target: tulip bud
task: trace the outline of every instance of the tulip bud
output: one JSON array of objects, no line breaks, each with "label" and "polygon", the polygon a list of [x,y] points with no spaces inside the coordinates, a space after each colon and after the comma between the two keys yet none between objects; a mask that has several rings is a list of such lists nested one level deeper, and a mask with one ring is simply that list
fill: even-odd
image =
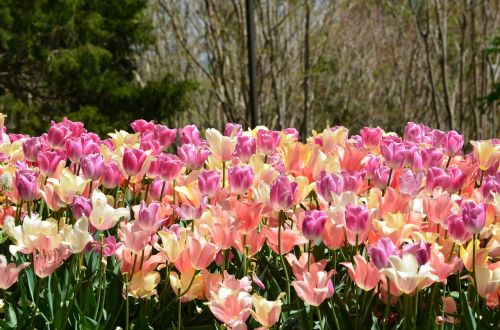
[{"label": "tulip bud", "polygon": [[369,246],[368,251],[370,255],[371,259],[376,266],[376,267],[380,269],[384,268],[388,268],[390,265],[388,257],[396,254],[396,248],[392,240],[386,237],[383,237],[377,241],[374,245]]},{"label": "tulip bud", "polygon": [[374,148],[380,145],[380,143],[382,136],[382,131],[378,126],[377,128],[363,127],[360,132],[362,141],[365,147],[370,148]]},{"label": "tulip bud", "polygon": [[32,201],[36,199],[38,194],[38,173],[30,170],[20,170],[16,172],[15,185],[21,200],[24,201]]},{"label": "tulip bud", "polygon": [[101,175],[103,168],[103,157],[99,154],[91,154],[86,156],[82,157],[81,161],[82,171],[85,177],[92,180],[97,180]]},{"label": "tulip bud", "polygon": [[22,144],[23,152],[25,156],[25,159],[31,162],[35,162],[37,160],[37,156],[39,152],[43,149],[43,143],[42,138],[38,137],[32,137],[34,138],[29,138],[25,140]]},{"label": "tulip bud", "polygon": [[136,133],[140,133],[142,134],[148,131],[149,131],[153,130],[154,126],[154,121],[149,121],[149,122],[143,119],[139,119],[134,121],[130,124],[130,125],[134,132]]},{"label": "tulip bud", "polygon": [[167,148],[175,142],[177,135],[177,129],[171,129],[166,126],[158,124],[154,126],[154,139],[160,143],[160,144],[163,148]]},{"label": "tulip bud", "polygon": [[73,202],[71,206],[72,213],[75,219],[79,219],[83,216],[89,217],[92,210],[92,206],[90,200],[82,196],[75,196],[73,200]]},{"label": "tulip bud", "polygon": [[450,184],[450,180],[451,180],[450,176],[441,168],[437,167],[432,167],[427,171],[426,180],[426,187],[427,191],[431,192],[437,187],[442,187],[443,189],[447,189]]},{"label": "tulip bud", "polygon": [[66,152],[68,157],[71,161],[73,163],[79,164],[81,158],[83,154],[83,149],[82,144],[80,139],[73,139],[69,140],[66,140],[65,147],[66,145]]},{"label": "tulip bud", "polygon": [[456,242],[460,243],[464,242],[467,238],[469,234],[465,226],[461,215],[459,214],[453,214],[455,215],[450,215],[447,219],[447,228],[451,239]]},{"label": "tulip bud", "polygon": [[484,203],[476,204],[472,201],[464,201],[461,205],[462,215],[463,221],[466,228],[470,233],[475,234],[479,234],[485,225],[486,216],[485,211]]},{"label": "tulip bud", "polygon": [[369,213],[367,208],[365,205],[355,206],[348,204],[345,210],[345,217],[346,229],[355,234],[363,234],[368,227],[369,223]]},{"label": "tulip bud", "polygon": [[444,147],[446,155],[450,157],[452,157],[460,153],[462,149],[464,142],[464,137],[455,131],[449,131],[446,135],[444,143]]},{"label": "tulip bud", "polygon": [[196,146],[200,144],[201,142],[199,135],[200,135],[198,128],[194,125],[188,125],[178,130],[180,131],[179,132],[179,141],[180,145],[188,144],[192,144]]},{"label": "tulip bud", "polygon": [[245,194],[252,184],[254,176],[252,167],[248,166],[235,166],[230,168],[228,172],[228,179],[230,187],[232,193],[237,195],[241,195]]},{"label": "tulip bud", "polygon": [[403,143],[389,142],[381,145],[381,153],[384,158],[385,162],[388,167],[393,169],[398,168],[403,164],[405,153],[405,148]]},{"label": "tulip bud", "polygon": [[118,166],[115,162],[110,162],[103,164],[102,171],[102,180],[103,186],[109,189],[112,189],[118,186],[120,182],[121,176]]},{"label": "tulip bud", "polygon": [[261,129],[257,132],[257,147],[259,151],[265,154],[270,154],[274,152],[276,148],[279,144],[281,139],[281,134],[277,131],[272,131]]},{"label": "tulip bud", "polygon": [[139,149],[134,149],[126,148],[124,152],[122,161],[123,163],[123,168],[125,172],[128,176],[134,176],[138,174],[141,170],[147,157],[147,155],[143,150]]},{"label": "tulip bud", "polygon": [[466,177],[466,176],[461,170],[458,166],[454,165],[449,167],[448,166],[447,172],[450,177],[450,183],[447,190],[451,193],[454,193],[460,190],[463,184]]},{"label": "tulip bud", "polygon": [[58,166],[62,159],[59,153],[51,151],[46,151],[44,152],[40,152],[37,157],[38,166],[39,166],[41,173],[47,176],[50,176],[54,174]]},{"label": "tulip bud", "polygon": [[373,181],[376,186],[381,189],[385,188],[389,179],[390,169],[386,166],[382,166],[380,167],[374,171]]},{"label": "tulip bud", "polygon": [[66,127],[62,125],[54,124],[56,125],[51,126],[48,131],[47,140],[50,146],[54,149],[60,149],[64,147],[67,138],[70,134],[70,133]]},{"label": "tulip bud", "polygon": [[220,187],[220,182],[221,176],[219,172],[215,170],[211,171],[205,170],[198,175],[198,184],[200,192],[209,196],[209,197],[213,197],[218,191]]},{"label": "tulip bud", "polygon": [[319,195],[326,201],[330,203],[333,201],[333,194],[340,195],[344,192],[344,180],[343,176],[341,176],[335,173],[329,175],[323,170],[320,174],[320,178],[316,182],[316,190]]},{"label": "tulip bud", "polygon": [[500,192],[500,184],[497,178],[493,176],[489,176],[484,179],[484,180],[480,188],[481,195],[484,201],[488,203],[492,201],[494,197],[493,198],[494,194],[499,194]]},{"label": "tulip bud", "polygon": [[406,141],[410,141],[412,142],[419,143],[422,141],[424,133],[424,125],[411,122],[408,122],[404,130],[404,135],[403,139]]},{"label": "tulip bud", "polygon": [[317,210],[307,210],[304,218],[302,224],[302,233],[308,240],[313,241],[317,240],[320,237],[326,222],[328,218],[326,212]]},{"label": "tulip bud", "polygon": [[224,131],[224,135],[228,137],[235,136],[241,136],[242,132],[242,126],[239,124],[230,123],[226,123]]},{"label": "tulip bud", "polygon": [[235,148],[234,156],[238,157],[240,161],[247,163],[249,161],[250,157],[256,153],[256,141],[253,137],[242,135],[237,137],[237,142]]},{"label": "tulip bud", "polygon": [[205,147],[198,147],[193,144],[183,144],[177,151],[178,155],[180,159],[189,170],[198,169],[202,167],[211,152]]}]

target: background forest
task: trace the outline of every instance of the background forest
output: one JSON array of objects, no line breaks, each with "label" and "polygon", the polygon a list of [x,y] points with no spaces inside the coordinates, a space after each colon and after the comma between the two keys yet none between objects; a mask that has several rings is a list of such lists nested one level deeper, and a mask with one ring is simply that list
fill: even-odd
[{"label": "background forest", "polygon": [[[407,121],[421,122],[436,128],[462,131],[467,139],[482,139],[499,136],[498,100],[500,96],[500,1],[491,0],[254,0],[255,12],[257,92],[260,114],[258,122],[274,129],[297,126],[302,132],[341,124],[356,132],[363,126],[379,126],[400,132]],[[204,127],[222,128],[226,121],[250,124],[248,89],[245,0],[148,0],[71,0],[61,1],[39,0],[0,0],[0,111],[9,115],[9,129],[30,134],[43,132],[50,120],[64,117],[84,121],[89,129],[103,133],[123,128],[135,118],[151,119],[176,127],[191,123]]]}]

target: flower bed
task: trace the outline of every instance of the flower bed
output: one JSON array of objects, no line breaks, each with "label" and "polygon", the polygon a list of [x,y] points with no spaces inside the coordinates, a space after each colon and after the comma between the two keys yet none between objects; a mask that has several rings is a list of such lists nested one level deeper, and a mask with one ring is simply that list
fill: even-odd
[{"label": "flower bed", "polygon": [[439,323],[449,328],[494,327],[499,321],[500,269],[500,173],[500,141],[471,141],[473,152],[463,155],[463,137],[455,131],[444,132],[413,123],[407,124],[403,138],[376,128],[363,128],[359,135],[349,136],[346,127],[328,128],[300,143],[297,130],[271,131],[262,126],[244,132],[238,124],[227,124],[224,133],[207,128],[204,140],[195,126],[186,126],[177,130],[139,119],[131,124],[134,134],[118,130],[105,139],[85,130],[83,124],[66,120],[52,124],[47,133],[35,138],[6,132],[1,115],[0,176],[0,254],[0,328],[133,328],[239,329],[263,327],[336,329],[351,327],[355,329],[434,327]]}]

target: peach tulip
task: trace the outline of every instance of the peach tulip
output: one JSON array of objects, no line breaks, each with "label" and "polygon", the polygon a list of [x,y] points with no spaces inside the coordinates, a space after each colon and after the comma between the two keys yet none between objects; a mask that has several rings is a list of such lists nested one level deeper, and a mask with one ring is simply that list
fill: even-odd
[{"label": "peach tulip", "polygon": [[300,298],[306,303],[313,306],[318,306],[328,297],[329,293],[329,287],[331,280],[332,271],[328,272],[324,271],[320,271],[317,269],[311,269],[311,271],[303,273],[303,280],[296,280],[292,281],[292,285]]},{"label": "peach tulip", "polygon": [[160,282],[161,277],[159,273],[155,271],[151,271],[147,272],[139,271],[132,276],[132,280],[129,284],[128,295],[135,298],[146,298],[157,295],[156,287]]},{"label": "peach tulip", "polygon": [[17,266],[13,263],[8,263],[4,255],[0,255],[0,289],[6,290],[7,289],[17,282],[18,278],[19,272],[30,265],[28,261]]},{"label": "peach tulip", "polygon": [[219,160],[223,162],[230,160],[235,148],[236,142],[235,138],[224,136],[216,129],[211,128],[206,130],[206,137],[211,151],[213,156],[214,156]]},{"label": "peach tulip", "polygon": [[255,311],[253,309],[251,312],[253,318],[263,326],[267,328],[271,327],[278,321],[280,316],[282,303],[281,299],[286,293],[280,293],[275,301],[270,301],[262,297],[257,294],[252,294],[252,300]]},{"label": "peach tulip", "polygon": [[172,289],[176,295],[182,294],[181,301],[184,302],[190,301],[196,299],[201,299],[204,295],[204,275],[197,273],[195,269],[192,268],[181,273],[180,276],[175,272],[170,272],[169,278]]},{"label": "peach tulip", "polygon": [[378,268],[371,262],[367,262],[363,256],[359,255],[354,256],[354,260],[356,265],[355,269],[351,263],[346,262],[340,263],[348,268],[349,277],[353,280],[358,287],[365,291],[370,291],[376,287],[380,280],[380,272]]}]

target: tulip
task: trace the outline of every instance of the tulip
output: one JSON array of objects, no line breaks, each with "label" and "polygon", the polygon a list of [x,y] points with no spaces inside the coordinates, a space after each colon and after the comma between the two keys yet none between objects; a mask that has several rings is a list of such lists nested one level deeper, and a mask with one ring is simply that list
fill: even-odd
[{"label": "tulip", "polygon": [[180,159],[185,165],[187,169],[191,170],[201,168],[207,159],[210,153],[209,149],[205,147],[198,147],[193,144],[183,144],[177,151],[178,155]]},{"label": "tulip", "polygon": [[198,175],[198,186],[201,193],[206,195],[211,198],[216,195],[219,190],[220,186],[221,175],[220,175],[219,171],[215,170],[211,171],[205,170]]},{"label": "tulip", "polygon": [[65,126],[61,125],[53,125],[49,128],[47,136],[47,140],[52,149],[60,149],[64,147],[66,142],[66,140],[71,134]]},{"label": "tulip", "polygon": [[166,154],[166,156],[162,158],[159,168],[159,173],[163,181],[170,181],[175,179],[182,170],[182,162],[177,156],[170,154]]},{"label": "tulip", "polygon": [[73,200],[73,202],[71,206],[72,213],[75,219],[80,219],[82,216],[89,217],[92,209],[92,206],[90,200],[84,197],[80,196],[75,196]]},{"label": "tulip", "polygon": [[145,247],[150,241],[151,237],[151,233],[147,231],[142,230],[141,226],[136,222],[127,223],[121,222],[120,224],[120,228],[118,231],[118,236],[123,243],[126,248],[130,251],[136,255],[140,255]]},{"label": "tulip", "polygon": [[428,243],[423,242],[425,241],[421,241],[417,244],[407,244],[403,246],[402,252],[403,254],[408,253],[410,253],[415,256],[419,266],[426,264],[429,260],[431,253],[431,245]]},{"label": "tulip", "polygon": [[368,251],[370,255],[372,261],[376,267],[380,269],[389,267],[390,265],[388,257],[396,254],[396,248],[393,242],[388,237],[383,237],[376,242],[376,244],[369,246]]},{"label": "tulip", "polygon": [[355,206],[348,204],[345,210],[345,217],[346,229],[351,232],[357,235],[361,235],[367,230],[369,223],[369,213],[367,208],[365,205]]},{"label": "tulip", "polygon": [[235,201],[236,218],[240,226],[239,230],[244,233],[248,233],[255,229],[261,221],[262,215],[263,205],[260,203],[255,203]]},{"label": "tulip", "polygon": [[95,244],[94,249],[95,252],[100,253],[102,252],[103,257],[108,257],[114,255],[116,251],[117,247],[117,244],[115,236],[105,236],[103,244],[99,243]]},{"label": "tulip", "polygon": [[473,145],[475,155],[479,165],[479,168],[484,171],[489,169],[492,165],[499,161],[500,157],[500,144],[494,144],[492,140],[486,140],[484,141],[473,141],[469,142]]},{"label": "tulip", "polygon": [[206,137],[211,151],[213,156],[217,159],[223,162],[230,160],[235,148],[235,139],[231,137],[223,136],[218,130],[214,129],[206,129]]},{"label": "tulip", "polygon": [[158,124],[154,126],[153,132],[153,136],[155,140],[159,142],[159,143],[163,148],[167,148],[175,142],[177,135],[177,129],[171,129],[166,126]]},{"label": "tulip", "polygon": [[384,158],[385,163],[388,167],[392,169],[400,167],[402,165],[404,158],[404,154],[405,148],[402,143],[388,142],[381,145],[381,153]]},{"label": "tulip", "polygon": [[355,269],[352,264],[353,263],[345,262],[339,263],[348,268],[349,276],[354,283],[364,291],[370,291],[376,287],[380,280],[380,272],[378,268],[372,263],[368,263],[365,258],[358,254],[354,256],[354,260],[356,265]]},{"label": "tulip", "polygon": [[239,124],[230,123],[226,123],[225,126],[224,132],[224,136],[230,137],[237,136],[241,136],[242,134],[242,126]]},{"label": "tulip", "polygon": [[458,243],[462,243],[463,242],[468,238],[469,234],[465,226],[461,215],[460,214],[456,214],[454,215],[450,215],[447,220],[447,226],[449,235],[452,240]]},{"label": "tulip", "polygon": [[92,239],[92,237],[89,232],[89,223],[87,217],[83,216],[77,220],[73,226],[67,225],[62,229],[62,236],[63,238],[62,245],[68,248],[71,253],[76,254],[82,252],[87,245]]},{"label": "tulip", "polygon": [[238,195],[242,195],[246,193],[252,184],[254,176],[252,167],[248,166],[234,166],[229,169],[228,174],[228,179],[230,187],[232,193]]},{"label": "tulip", "polygon": [[125,217],[130,215],[128,208],[118,208],[116,209],[107,204],[107,199],[105,195],[97,189],[92,192],[91,202],[92,200],[92,210],[89,219],[92,224],[96,229],[101,230],[107,230],[115,226],[117,222],[121,217]]},{"label": "tulip", "polygon": [[382,136],[382,131],[379,127],[375,128],[363,127],[361,130],[361,138],[363,143],[365,147],[370,148],[374,148],[380,145],[380,143]]},{"label": "tulip", "polygon": [[128,295],[137,298],[146,298],[156,296],[157,292],[156,288],[159,283],[161,278],[159,273],[155,271],[150,271],[146,272],[142,271],[139,271],[132,276],[132,280],[129,284]]},{"label": "tulip", "polygon": [[84,175],[87,179],[96,180],[100,177],[103,170],[103,157],[99,154],[89,154],[91,155],[84,156],[81,160],[81,165],[82,171]]},{"label": "tulip", "polygon": [[272,206],[275,210],[287,210],[291,208],[294,199],[297,191],[297,186],[298,186],[296,182],[291,182],[286,175],[280,175],[273,183],[270,188],[270,199]]},{"label": "tulip", "polygon": [[253,137],[242,135],[241,135],[237,137],[237,142],[235,148],[234,156],[238,157],[238,158],[241,162],[248,163],[250,157],[256,153],[256,141]]},{"label": "tulip", "polygon": [[139,149],[134,149],[126,148],[124,152],[122,162],[125,173],[129,176],[134,176],[139,174],[147,158],[147,154],[143,150]]},{"label": "tulip", "polygon": [[423,289],[439,279],[437,276],[432,273],[432,268],[429,264],[422,265],[420,268],[416,258],[413,254],[407,253],[402,256],[402,258],[393,255],[389,256],[389,261],[392,266],[391,268],[386,268],[382,270],[390,280],[400,291],[406,294],[411,294],[417,289]]},{"label": "tulip", "polygon": [[181,254],[184,250],[186,246],[187,240],[188,235],[186,230],[181,230],[177,233],[170,230],[162,230],[157,233],[161,240],[161,245],[157,244],[156,243],[155,248],[165,253],[167,258],[168,262],[173,263],[177,261]]},{"label": "tulip", "polygon": [[443,154],[441,150],[432,148],[428,148],[430,149],[424,149],[420,150],[421,153],[423,166],[426,168],[436,167],[440,168],[442,166],[443,160]]},{"label": "tulip", "polygon": [[66,140],[65,144],[67,156],[71,161],[72,163],[79,164],[81,158],[83,154],[83,148],[82,144],[81,139],[72,139],[70,140]]},{"label": "tulip", "polygon": [[399,191],[414,198],[418,194],[422,186],[423,173],[413,173],[409,168],[400,175],[399,180]]},{"label": "tulip", "polygon": [[424,196],[423,201],[423,209],[428,219],[434,222],[439,224],[443,222],[448,216],[453,205],[451,199],[450,195],[446,194],[443,194],[438,197],[434,197]]},{"label": "tulip", "polygon": [[420,124],[416,124],[412,122],[408,122],[404,130],[404,139],[405,141],[409,141],[417,143],[421,142],[425,133],[424,130],[424,125]]},{"label": "tulip", "polygon": [[487,176],[483,182],[483,183],[480,188],[480,192],[482,197],[484,201],[488,203],[493,201],[495,193],[496,194],[500,194],[500,185],[499,176],[496,177],[492,176]]},{"label": "tulip", "polygon": [[16,172],[15,183],[16,188],[18,192],[20,199],[27,202],[35,200],[37,198],[39,189],[38,186],[38,173],[30,170],[21,170]]},{"label": "tulip", "polygon": [[344,180],[343,176],[333,173],[329,175],[323,170],[320,174],[320,178],[316,182],[316,190],[319,195],[326,201],[330,203],[334,200],[334,195],[341,195],[344,190]]},{"label": "tulip", "polygon": [[157,203],[150,203],[147,207],[145,202],[142,200],[138,214],[137,218],[136,223],[141,230],[147,232],[152,236],[162,224],[163,220],[158,217],[158,211],[161,205]]},{"label": "tulip", "polygon": [[272,131],[261,129],[257,131],[257,147],[259,151],[267,155],[273,153],[279,144],[281,139],[280,132],[276,131]]},{"label": "tulip", "polygon": [[483,203],[476,204],[472,201],[465,201],[461,203],[461,207],[463,222],[467,230],[472,234],[479,234],[485,225],[486,215],[485,208]]},{"label": "tulip", "polygon": [[154,126],[155,126],[154,121],[149,121],[149,122],[143,119],[140,119],[133,121],[130,125],[134,132],[139,133],[145,133],[145,132],[153,130]]},{"label": "tulip", "polygon": [[84,180],[82,177],[74,175],[68,168],[64,168],[62,172],[59,180],[51,178],[48,179],[48,182],[54,183],[54,189],[57,194],[61,200],[68,204],[74,203],[73,202],[75,195],[82,194],[87,184],[88,180]]},{"label": "tulip", "polygon": [[199,131],[197,127],[194,125],[188,125],[184,127],[179,129],[179,142],[181,146],[185,144],[192,144],[196,146],[198,146],[201,142],[199,135]]},{"label": "tulip", "polygon": [[190,269],[181,273],[180,276],[175,272],[171,272],[169,278],[171,286],[175,294],[178,296],[179,292],[184,293],[180,299],[181,302],[185,302],[190,301],[195,299],[199,299],[203,298],[204,290],[204,276],[201,274],[195,274],[193,269]]},{"label": "tulip", "polygon": [[43,278],[47,277],[52,274],[55,270],[61,266],[64,262],[71,254],[70,250],[63,246],[61,246],[54,249],[48,250],[38,250],[38,253],[34,253],[33,263],[34,267],[34,272],[39,278]]},{"label": "tulip", "polygon": [[454,165],[453,165],[449,167],[448,166],[447,173],[450,177],[450,183],[447,190],[451,193],[455,193],[459,191],[461,188],[466,178],[466,176],[458,166]]},{"label": "tulip", "polygon": [[102,167],[102,183],[104,187],[108,189],[112,189],[118,186],[120,182],[121,176],[117,163],[116,163],[112,161],[110,162],[104,163]]},{"label": "tulip", "polygon": [[451,179],[449,175],[441,168],[437,167],[432,167],[427,171],[426,180],[426,187],[427,191],[432,192],[433,192],[436,187],[440,187],[444,189],[447,189],[450,184]]},{"label": "tulip", "polygon": [[302,224],[302,233],[308,240],[313,241],[317,240],[320,237],[326,222],[328,218],[327,212],[316,210],[307,210],[304,218]]},{"label": "tulip", "polygon": [[29,266],[31,264],[28,262],[23,263],[17,266],[13,263],[8,263],[4,255],[0,255],[0,289],[6,290],[12,286],[13,284],[17,282],[20,271]]},{"label": "tulip", "polygon": [[444,140],[444,149],[447,156],[452,157],[460,153],[462,149],[464,143],[464,139],[463,135],[460,134],[455,131],[449,131],[446,135]]},{"label": "tulip", "polygon": [[329,288],[332,272],[313,270],[312,267],[310,272],[303,272],[303,280],[294,280],[291,285],[294,287],[296,292],[300,299],[302,299],[306,303],[313,306],[319,306],[326,299],[329,294],[331,290]]},{"label": "tulip", "polygon": [[45,152],[40,152],[37,157],[38,166],[39,166],[41,173],[47,176],[52,176],[56,171],[59,164],[62,160],[62,159],[59,153],[51,151],[43,151]]},{"label": "tulip", "polygon": [[281,311],[282,303],[281,298],[286,294],[280,293],[275,301],[269,301],[262,297],[257,294],[253,294],[252,299],[253,304],[255,311],[252,310],[251,313],[252,317],[263,326],[267,328],[271,328],[279,319]]},{"label": "tulip", "polygon": [[22,143],[22,147],[25,158],[27,160],[31,162],[36,162],[38,153],[44,149],[43,139],[40,137],[33,137],[27,139]]},{"label": "tulip", "polygon": [[205,238],[201,237],[192,237],[192,236],[188,238],[186,249],[183,252],[188,254],[191,262],[191,266],[195,269],[200,270],[208,267],[215,259],[216,253],[219,251],[216,245],[208,242]]},{"label": "tulip", "polygon": [[390,168],[386,166],[382,166],[380,167],[374,171],[373,179],[374,183],[378,188],[382,189],[386,187],[389,180],[390,173],[391,169],[388,169]]}]

